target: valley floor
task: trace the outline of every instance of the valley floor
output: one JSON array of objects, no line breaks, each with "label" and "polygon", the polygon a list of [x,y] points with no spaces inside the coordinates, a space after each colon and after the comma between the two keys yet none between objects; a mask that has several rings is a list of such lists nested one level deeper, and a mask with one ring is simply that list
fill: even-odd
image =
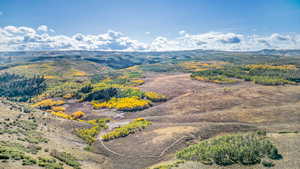
[{"label": "valley floor", "polygon": [[[85,145],[83,141],[72,134],[72,129],[85,125],[79,122],[62,119],[45,114],[39,116],[39,126],[47,122],[47,128],[39,128],[50,141],[42,146],[54,149],[65,150],[74,154],[80,159],[84,169],[143,169],[157,164],[174,160],[174,153],[179,150],[189,145],[211,137],[228,133],[234,133],[264,129],[268,131],[270,137],[278,147],[279,151],[283,156],[283,160],[276,161],[273,169],[295,169],[300,168],[300,164],[299,160],[300,155],[299,142],[300,134],[288,132],[300,131],[300,86],[296,85],[274,86],[265,86],[254,84],[250,82],[240,82],[236,84],[217,84],[193,80],[190,78],[190,74],[183,74],[147,73],[145,80],[145,84],[140,87],[143,91],[153,91],[161,93],[167,96],[169,100],[142,111],[122,113],[121,117],[119,112],[110,110],[94,110],[88,105],[69,104],[67,111],[73,112],[82,110],[89,113],[86,119],[92,119],[96,117],[109,117],[114,119],[109,125],[125,124],[131,120],[140,117],[150,120],[153,124],[141,132],[125,137],[106,142],[98,140],[92,146],[93,153],[83,150]],[[190,169],[223,168],[216,166],[208,166],[193,162],[187,162],[178,166],[178,169]],[[15,110],[9,110],[4,108],[0,108],[0,112],[1,120],[8,117],[12,119],[19,113]],[[14,168],[22,168],[21,165],[6,163],[1,163],[0,167],[7,169]],[[262,166],[236,166],[225,167],[229,169],[246,168],[250,169],[257,168],[262,168]],[[1,140],[9,139],[1,136]],[[35,167],[22,167],[30,169]],[[25,113],[24,118],[29,115]]]}]

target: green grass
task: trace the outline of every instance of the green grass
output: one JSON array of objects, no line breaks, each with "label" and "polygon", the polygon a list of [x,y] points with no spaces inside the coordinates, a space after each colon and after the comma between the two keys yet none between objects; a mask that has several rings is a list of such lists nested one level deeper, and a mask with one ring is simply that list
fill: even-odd
[{"label": "green grass", "polygon": [[179,159],[184,160],[198,161],[204,164],[215,164],[223,166],[235,164],[251,165],[260,163],[263,158],[268,158],[274,160],[282,158],[274,144],[266,138],[266,136],[255,133],[248,134],[237,134],[222,136],[203,141],[198,144],[193,145],[186,148],[176,153],[176,157]]}]

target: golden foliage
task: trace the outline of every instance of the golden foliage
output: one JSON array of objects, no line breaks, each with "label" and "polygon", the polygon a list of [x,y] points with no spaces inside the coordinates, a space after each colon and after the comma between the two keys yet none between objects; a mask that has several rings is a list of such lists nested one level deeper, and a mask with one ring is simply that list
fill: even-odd
[{"label": "golden foliage", "polygon": [[209,82],[221,84],[230,84],[238,82],[237,80],[228,78],[226,77],[221,75],[217,76],[197,76],[199,75],[191,77],[196,80]]},{"label": "golden foliage", "polygon": [[69,93],[67,94],[66,94],[62,97],[65,99],[70,99],[74,97],[74,94]]},{"label": "golden foliage", "polygon": [[59,112],[57,111],[64,112],[65,111],[65,107],[59,106],[55,106],[51,107],[51,110],[54,111]]},{"label": "golden foliage", "polygon": [[229,63],[225,62],[220,62],[222,61],[214,62],[204,62],[190,61],[186,61],[188,62],[183,62],[179,64],[182,68],[186,70],[195,72],[196,71],[203,71],[208,70],[214,68],[220,68],[225,67],[223,66]]},{"label": "golden foliage", "polygon": [[166,96],[163,95],[155,92],[145,92],[144,94],[146,98],[154,102],[166,101],[167,100]]},{"label": "golden foliage", "polygon": [[74,119],[78,119],[84,116],[85,114],[85,113],[81,111],[76,111],[78,112],[73,112],[71,115],[72,118]]},{"label": "golden foliage", "polygon": [[144,100],[134,96],[133,97],[115,98],[110,99],[109,101],[103,102],[99,102],[95,101],[91,102],[91,103],[95,109],[106,108],[115,109],[125,111],[131,111],[144,109],[150,106],[151,102],[148,100]]},{"label": "golden foliage", "polygon": [[72,74],[72,76],[79,77],[87,76],[88,74],[86,72],[80,71],[74,71]]},{"label": "golden foliage", "polygon": [[103,127],[104,125],[104,128],[106,123],[110,122],[111,119],[107,118],[100,118],[100,119],[86,120],[88,121],[83,120],[79,120],[82,121],[95,126],[95,125],[99,125]]},{"label": "golden foliage", "polygon": [[142,85],[146,82],[144,80],[138,79],[136,80],[132,80],[131,82],[135,85]]},{"label": "golden foliage", "polygon": [[59,79],[59,77],[51,75],[45,75],[44,78],[47,79]]},{"label": "golden foliage", "polygon": [[64,104],[66,103],[62,100],[58,100],[46,99],[47,100],[43,100],[34,104],[33,103],[33,107],[46,108],[51,108],[53,106],[59,106]]},{"label": "golden foliage", "polygon": [[76,135],[84,140],[89,144],[90,144],[96,141],[96,137],[101,130],[104,129],[108,128],[107,123],[111,120],[109,119],[106,118],[102,119],[96,119],[87,121],[79,120],[80,121],[86,122],[93,125],[93,127],[89,128],[84,128],[76,129],[75,132]]},{"label": "golden foliage", "polygon": [[53,111],[50,113],[58,117],[60,117],[66,119],[73,120],[73,117],[67,114],[62,112],[57,112]]},{"label": "golden foliage", "polygon": [[93,127],[92,127],[88,129],[76,129],[75,132],[77,136],[83,139],[89,144],[90,144],[96,141],[95,135],[96,136],[100,131],[100,130],[99,126],[95,126]]}]

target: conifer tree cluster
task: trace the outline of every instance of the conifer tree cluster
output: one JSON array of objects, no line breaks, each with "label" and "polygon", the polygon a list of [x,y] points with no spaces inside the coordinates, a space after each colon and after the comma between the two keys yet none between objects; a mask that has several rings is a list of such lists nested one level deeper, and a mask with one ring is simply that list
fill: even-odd
[{"label": "conifer tree cluster", "polygon": [[27,77],[20,75],[8,73],[2,73],[4,74],[0,74],[0,97],[6,97],[11,100],[20,101],[27,101],[34,96],[38,95],[39,94],[43,91],[44,91],[46,87],[45,79],[41,76]]}]

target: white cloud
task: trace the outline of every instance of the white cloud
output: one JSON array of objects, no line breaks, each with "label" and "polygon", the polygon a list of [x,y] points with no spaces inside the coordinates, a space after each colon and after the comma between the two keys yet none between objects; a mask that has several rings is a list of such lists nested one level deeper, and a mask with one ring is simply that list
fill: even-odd
[{"label": "white cloud", "polygon": [[145,32],[145,34],[150,35],[152,33],[150,32]]},{"label": "white cloud", "polygon": [[267,36],[257,35],[247,35],[232,33],[211,32],[199,34],[189,34],[185,31],[179,31],[180,36],[176,38],[172,39],[160,36],[155,38],[151,43],[147,44],[132,39],[123,34],[123,33],[110,30],[105,33],[96,35],[89,35],[78,33],[72,36],[60,35],[54,35],[54,31],[45,25],[42,25],[35,29],[28,27],[18,27],[12,26],[0,27],[0,50],[3,51],[30,50],[111,50],[134,51],[139,51],[150,50],[155,51],[178,50],[206,49],[219,50],[235,50],[239,51],[250,50],[273,49],[300,49],[300,34],[281,34],[275,33]]},{"label": "white cloud", "polygon": [[184,30],[182,30],[178,32],[180,35],[185,35],[186,33],[186,31]]},{"label": "white cloud", "polygon": [[72,36],[58,35],[49,35],[48,32],[54,32],[45,25],[40,25],[36,30],[28,27],[22,27],[8,26],[1,28],[0,26],[0,50],[58,50],[125,50],[129,51],[140,50],[144,50],[148,47],[142,43],[125,36],[121,32],[117,32],[110,30],[106,33],[97,35],[84,35],[79,33]]},{"label": "white cloud", "polygon": [[48,27],[45,25],[40,25],[37,29],[37,31],[44,32],[48,32]]},{"label": "white cloud", "polygon": [[197,34],[191,35],[185,32],[181,32],[181,36],[176,38],[172,40],[168,40],[168,39],[164,37],[160,37],[154,40],[150,45],[150,50],[156,50],[160,51],[167,50],[183,50],[200,49],[215,50],[238,51],[258,50],[265,49],[300,49],[300,40],[299,35],[284,35],[275,33],[268,36],[252,35],[245,35],[233,33],[210,32],[201,34]]}]

